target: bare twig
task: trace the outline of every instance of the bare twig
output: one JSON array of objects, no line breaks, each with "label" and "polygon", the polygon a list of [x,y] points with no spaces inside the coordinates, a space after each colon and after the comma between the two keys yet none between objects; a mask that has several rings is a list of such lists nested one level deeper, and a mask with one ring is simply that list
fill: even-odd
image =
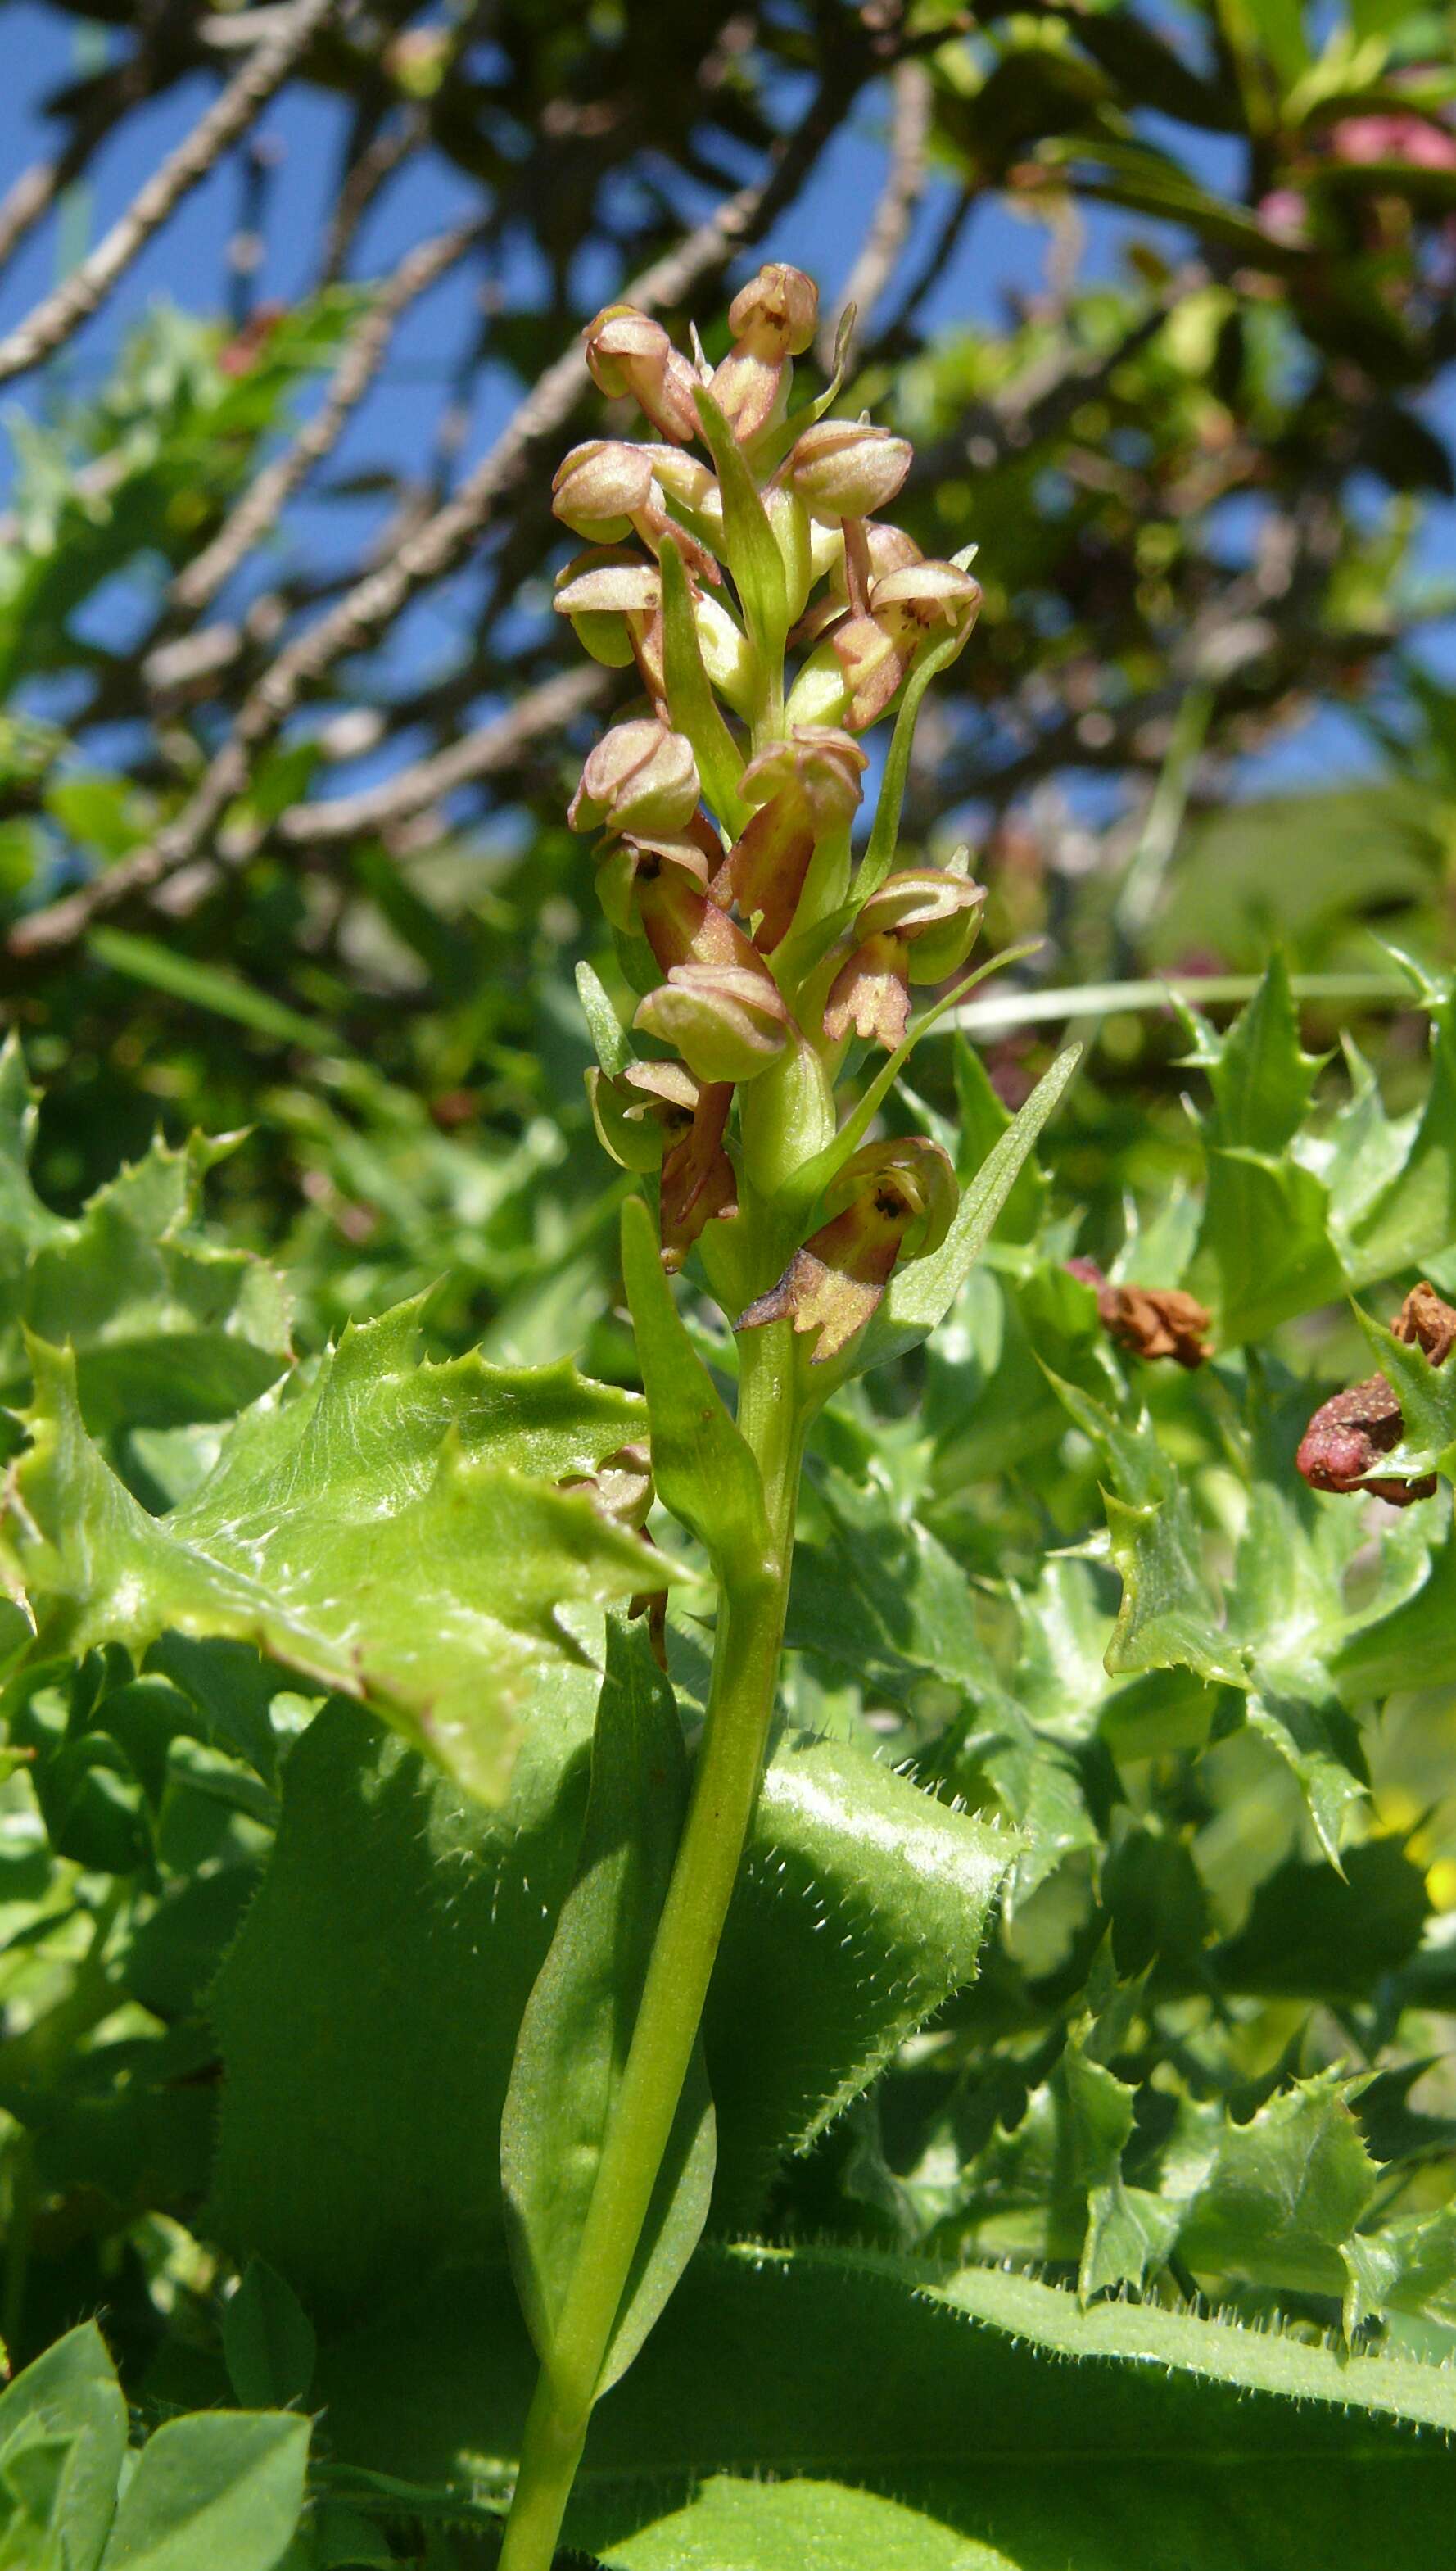
[{"label": "bare twig", "polygon": [[465,784],[516,766],[524,749],[543,735],[556,731],[602,700],[611,685],[611,673],[596,664],[551,678],[520,699],[508,712],[437,755],[419,761],[376,787],[288,808],[276,825],[280,836],[292,844],[313,845],[374,834],[427,808]]},{"label": "bare twig", "polygon": [[852,305],[856,310],[855,337],[860,336],[900,257],[917,204],[924,192],[933,85],[925,65],[916,59],[899,62],[892,79],[893,108],[889,171],[866,236],[836,307],[824,317],[815,354],[826,372],[833,364],[837,332],[843,312]]},{"label": "bare twig", "polygon": [[412,105],[393,123],[372,134],[349,164],[328,224],[318,281],[320,286],[335,282],[342,275],[348,256],[366,212],[389,176],[428,135],[428,119],[419,105]]},{"label": "bare twig", "polygon": [[480,234],[481,224],[473,222],[414,248],[385,281],[347,341],[319,409],[284,452],[263,468],[236,505],[214,540],[186,566],[173,585],[173,604],[192,613],[205,608],[249,551],[275,525],[288,500],[314,466],[331,452],[349,417],[375,377],[399,317],[411,301],[437,281]]},{"label": "bare twig", "polygon": [[295,0],[284,27],[257,48],[190,134],[139,192],[128,209],[87,257],[0,344],[0,381],[10,380],[45,359],[97,310],[136,257],[185,195],[207,175],[230,144],[245,130],[285,78],[302,50],[338,0]]},{"label": "bare twig", "polygon": [[[421,587],[449,573],[481,532],[537,445],[560,434],[588,387],[581,347],[575,344],[549,366],[518,407],[495,444],[447,504],[434,512],[385,562],[354,584],[333,609],[285,647],[247,695],[231,734],[184,810],[160,835],[87,885],[15,923],[8,941],[11,955],[24,956],[64,947],[82,933],[93,917],[162,881],[194,858],[227,805],[244,787],[253,758],[272,739],[304,696],[340,659],[364,648],[386,628]],[[629,298],[648,311],[674,307],[767,224],[810,165],[841,105],[842,80],[826,81],[817,102],[764,180],[738,192],[628,287]]]}]

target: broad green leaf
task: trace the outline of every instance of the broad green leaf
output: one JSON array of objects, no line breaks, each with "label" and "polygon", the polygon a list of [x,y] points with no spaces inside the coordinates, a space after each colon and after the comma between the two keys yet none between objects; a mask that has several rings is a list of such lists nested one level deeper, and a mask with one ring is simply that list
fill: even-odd
[{"label": "broad green leaf", "polygon": [[[577,1866],[593,1699],[569,1671],[570,1702],[535,1714],[504,1813],[479,1810],[355,1709],[337,1704],[318,1717],[288,1758],[277,1845],[257,1898],[218,1981],[213,2006],[226,2068],[212,2226],[238,2255],[259,2255],[288,2279],[322,2325],[447,2264],[497,2260],[503,2253],[495,2148],[519,2025]],[[720,2205],[756,2203],[781,2156],[808,2143],[951,1991],[973,1978],[990,1904],[1018,1841],[934,1800],[862,1751],[788,1736],[768,1765],[710,1999],[705,2046],[719,2126]]]},{"label": "broad green leaf", "polygon": [[280,2408],[305,2401],[311,2383],[316,2351],[314,2328],[289,2286],[263,2262],[251,2259],[224,2313],[222,2346],[236,2400],[245,2409]]},{"label": "broad green leaf", "polygon": [[705,1545],[723,1580],[737,1588],[771,1578],[773,1548],[765,1513],[761,1476],[755,1458],[727,1411],[685,1327],[663,1268],[651,1216],[640,1198],[624,1205],[622,1223],[623,1270],[651,1419],[654,1472],[659,1497]]},{"label": "broad green leaf", "polygon": [[1074,1074],[1081,1057],[1081,1047],[1073,1045],[1059,1055],[962,1192],[957,1214],[944,1242],[935,1253],[897,1269],[854,1360],[853,1371],[861,1372],[917,1345],[945,1316],[983,1249],[1040,1134]]},{"label": "broad green leaf", "polygon": [[327,1707],[296,1744],[287,1763],[278,1837],[264,1880],[212,1995],[225,2069],[210,2229],[243,2256],[255,2254],[285,2276],[319,2322],[378,2294],[396,2294],[452,2256],[476,2261],[502,2255],[497,2138],[518,2028],[574,1870],[585,1802],[596,1673],[566,1667],[551,1680],[551,1700],[536,1705],[504,1809],[493,1814],[472,1803],[369,1717],[344,1702]]},{"label": "broad green leaf", "polygon": [[782,653],[788,622],[787,599],[782,559],[754,481],[738,444],[710,391],[696,385],[695,398],[720,485],[724,515],[724,552],[742,606],[749,635],[764,671],[774,668]]},{"label": "broad green leaf", "polygon": [[764,2482],[714,2475],[683,2507],[672,2507],[602,2553],[603,2564],[620,2571],[1012,2571],[1007,2556],[888,2498],[810,2477]]},{"label": "broad green leaf", "polygon": [[16,1580],[31,1601],[42,1654],[119,1642],[138,1655],[166,1631],[250,1641],[310,1678],[369,1700],[479,1797],[499,1801],[540,1674],[582,1650],[559,1619],[562,1606],[602,1604],[663,1583],[674,1567],[560,1481],[591,1474],[607,1453],[643,1432],[643,1404],[633,1396],[584,1381],[569,1365],[513,1373],[471,1356],[432,1366],[417,1359],[418,1307],[405,1304],[380,1320],[350,1328],[310,1375],[245,1411],[229,1433],[214,1471],[195,1497],[159,1520],[149,1516],[113,1475],[84,1430],[70,1358],[35,1343],[36,1403],[25,1416],[33,1443],[16,1470],[8,1543]]},{"label": "broad green leaf", "polygon": [[[60,2337],[0,2392],[0,2478],[13,2481],[16,2458],[41,2444],[53,2449],[54,2493],[47,2515],[66,2548],[53,2554],[54,2571],[98,2571],[113,2521],[119,2480],[127,2448],[127,2408],[107,2346],[94,2322],[86,2322]],[[17,2555],[15,2571],[31,2571]]]},{"label": "broad green leaf", "polygon": [[[791,2494],[799,2482],[889,2492],[905,2517],[867,2521],[867,2550],[851,2551],[856,2517],[838,2502],[845,2571],[875,2571],[915,2534],[933,2571],[960,2564],[944,2538],[971,2546],[966,2571],[1008,2563],[1018,2571],[1126,2571],[1130,2558],[1214,2571],[1327,2571],[1330,2563],[1388,2560],[1396,2489],[1402,2560],[1442,2560],[1456,2488],[1456,2393],[1448,2371],[1407,2359],[1361,2355],[1149,2303],[1079,2301],[1026,2277],[853,2252],[746,2244],[702,2251],[636,2367],[598,2409],[566,2531],[568,2540],[611,2562],[720,2475],[737,2472]],[[485,2316],[489,2284],[469,2277],[371,2324],[324,2353],[323,2384],[338,2451],[423,2482],[456,2487],[508,2471],[529,2355],[522,2340],[511,2354]],[[793,2571],[827,2557],[768,2550],[761,2571]]]},{"label": "broad green leaf", "polygon": [[[501,2155],[508,2242],[524,2311],[540,2353],[547,2363],[573,2276],[608,2127],[621,2084],[687,1805],[689,1772],[672,1688],[658,1670],[644,1631],[630,1633],[613,1618],[593,1740],[590,1789],[576,1875],[524,2014],[503,2113]],[[715,2120],[700,2040],[694,2054],[647,2222],[604,2362],[602,2390],[624,2373],[666,2305],[702,2234],[712,2194],[716,2153]]]},{"label": "broad green leaf", "polygon": [[278,2413],[219,2412],[175,2419],[160,2427],[146,2445],[120,2505],[101,2571],[274,2571],[297,2527],[303,2502],[310,2422]]},{"label": "broad green leaf", "polygon": [[732,837],[742,829],[749,811],[737,787],[744,760],[722,714],[703,665],[682,556],[675,543],[664,542],[659,555],[663,598],[665,679],[674,725],[692,744],[708,804]]}]

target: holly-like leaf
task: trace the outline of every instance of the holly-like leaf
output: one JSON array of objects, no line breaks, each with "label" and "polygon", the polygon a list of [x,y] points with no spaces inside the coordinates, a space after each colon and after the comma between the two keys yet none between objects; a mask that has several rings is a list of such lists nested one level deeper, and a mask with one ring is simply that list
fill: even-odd
[{"label": "holly-like leaf", "polygon": [[1338,2297],[1346,2281],[1341,2252],[1372,2199],[1379,2172],[1368,2157],[1337,2071],[1295,2085],[1271,2099],[1244,2124],[1205,2114],[1189,2114],[1183,2139],[1165,2155],[1164,2192],[1185,2205],[1179,2236],[1180,2253],[1196,2273],[1227,2274]]},{"label": "holly-like leaf", "polygon": [[583,1656],[559,1614],[564,1605],[599,1605],[664,1585],[674,1567],[562,1481],[589,1475],[610,1451],[644,1432],[640,1399],[584,1380],[569,1366],[514,1372],[468,1357],[433,1366],[417,1360],[418,1306],[406,1305],[347,1333],[311,1373],[242,1414],[201,1490],[165,1517],[153,1518],[127,1493],[85,1431],[70,1358],[35,1342],[36,1402],[24,1416],[32,1442],[12,1476],[7,1548],[16,1586],[30,1599],[40,1657],[119,1642],[139,1656],[166,1631],[250,1641],[309,1678],[369,1700],[477,1796],[501,1800],[534,1687],[551,1664]]},{"label": "holly-like leaf", "polygon": [[1386,1129],[1403,1143],[1403,1158],[1382,1187],[1355,1203],[1340,1226],[1351,1285],[1358,1288],[1380,1278],[1424,1263],[1447,1249],[1456,1233],[1456,988],[1449,989],[1433,1009],[1430,1083],[1414,1130]]},{"label": "holly-like leaf", "polygon": [[[593,1742],[590,1791],[576,1874],[523,2018],[504,2109],[501,2148],[508,2239],[521,2302],[538,2348],[547,2363],[574,2273],[610,2121],[621,2085],[687,1804],[688,1775],[681,1728],[671,1688],[658,1670],[644,1632],[631,1634],[611,1619]],[[712,2195],[716,2153],[715,2119],[700,2040],[697,2044],[598,2387],[604,2391],[629,2366],[669,2299],[701,2236]]]}]

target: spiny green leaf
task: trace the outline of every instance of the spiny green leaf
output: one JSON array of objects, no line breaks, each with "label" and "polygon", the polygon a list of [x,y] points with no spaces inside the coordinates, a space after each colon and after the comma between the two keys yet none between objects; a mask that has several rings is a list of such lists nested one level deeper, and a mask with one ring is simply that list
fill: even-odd
[{"label": "spiny green leaf", "polygon": [[[575,2269],[609,2122],[620,2087],[687,1805],[688,1776],[682,1732],[671,1688],[656,1667],[645,1633],[630,1634],[613,1618],[607,1628],[607,1658],[594,1732],[589,1799],[576,1874],[522,2020],[503,2116],[501,2154],[508,2237],[521,2302],[538,2348],[547,2363]],[[715,2120],[700,2040],[697,2044],[647,2222],[603,2366],[603,2391],[630,2365],[677,2284],[707,2221],[716,2157]]]},{"label": "spiny green leaf", "polygon": [[1209,1135],[1216,1145],[1278,1156],[1297,1131],[1306,1112],[1320,1061],[1301,1050],[1297,1012],[1283,955],[1273,955],[1254,994],[1226,1034],[1218,1036],[1190,1009],[1182,1012],[1196,1033],[1195,1063],[1206,1071],[1214,1100]]},{"label": "spiny green leaf", "polygon": [[36,1342],[32,1445],[15,1470],[8,1542],[16,1579],[32,1603],[41,1655],[118,1641],[139,1655],[165,1631],[249,1640],[308,1676],[370,1701],[475,1794],[499,1800],[539,1673],[582,1649],[558,1619],[563,1604],[602,1604],[671,1579],[673,1567],[560,1481],[591,1474],[607,1454],[643,1430],[638,1398],[584,1381],[568,1365],[513,1373],[469,1356],[436,1366],[417,1361],[418,1306],[348,1330],[311,1375],[256,1403],[230,1430],[213,1473],[191,1501],[153,1520],[111,1473],[81,1422],[71,1360]]},{"label": "spiny green leaf", "polygon": [[1456,2207],[1449,2203],[1429,2212],[1402,2217],[1367,2235],[1355,2235],[1342,2246],[1348,2279],[1345,2303],[1345,2326],[1350,2334],[1364,2321],[1394,2312],[1449,2324],[1456,2323]]},{"label": "spiny green leaf", "polygon": [[709,2066],[719,2110],[720,2183],[715,2202],[719,2221],[740,2223],[756,2208],[781,2154],[804,2149],[870,2080],[903,2040],[956,1989],[972,1982],[996,1893],[1019,1849],[1019,1838],[936,1800],[853,1745],[787,1734],[768,1763],[705,2017]]},{"label": "spiny green leaf", "polygon": [[1185,2202],[1178,2245],[1194,2272],[1240,2276],[1297,2290],[1339,2295],[1345,2282],[1341,2251],[1371,2201],[1378,2175],[1365,2150],[1339,2074],[1331,2072],[1279,2093],[1241,2126],[1211,2112],[1188,2116],[1185,2135],[1177,2147],[1177,2170],[1164,2189]]},{"label": "spiny green leaf", "polygon": [[1356,1307],[1356,1315],[1381,1371],[1401,1404],[1403,1435],[1391,1457],[1389,1470],[1397,1474],[1438,1470],[1449,1481],[1456,1480],[1456,1377],[1449,1360],[1439,1368],[1432,1365],[1422,1349],[1400,1341],[1386,1325]]},{"label": "spiny green leaf", "polygon": [[[750,2243],[702,2251],[634,2370],[599,2408],[565,2533],[607,2561],[666,2522],[691,2542],[692,2517],[672,2517],[716,2473],[890,2491],[931,2547],[938,2534],[990,2549],[998,2571],[1125,2571],[1131,2525],[1142,2556],[1203,2571],[1313,2571],[1388,2558],[1393,2488],[1400,2491],[1400,2545],[1412,2561],[1443,2558],[1456,2486],[1456,2391],[1448,2371],[1407,2359],[1360,2355],[1156,2305],[1079,2301],[1027,2277],[826,2248],[770,2249]],[[508,2354],[487,2321],[489,2282],[468,2278],[372,2324],[325,2353],[324,2384],[338,2450],[443,2486],[507,2470],[525,2372],[525,2349]],[[746,2555],[754,2571],[880,2571],[880,2553]],[[869,2519],[869,2543],[911,2541],[902,2521]],[[931,2571],[950,2571],[963,2557],[930,2550]]]}]

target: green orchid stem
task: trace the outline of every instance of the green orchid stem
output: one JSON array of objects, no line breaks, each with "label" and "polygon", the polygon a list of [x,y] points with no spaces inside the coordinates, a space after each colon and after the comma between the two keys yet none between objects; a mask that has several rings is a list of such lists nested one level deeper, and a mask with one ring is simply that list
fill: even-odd
[{"label": "green orchid stem", "polygon": [[527,2420],[516,2487],[500,2559],[502,2571],[549,2571],[621,2304],[629,2282],[686,2078],[757,1794],[774,1703],[785,1612],[805,1423],[795,1396],[792,1332],[783,1322],[744,1337],[737,1423],[759,1463],[776,1557],[771,1575],[723,1582],[712,1687],[690,1805],[647,1977],[622,2085],[610,2123],[579,2254],[548,2361],[544,2363]]}]

